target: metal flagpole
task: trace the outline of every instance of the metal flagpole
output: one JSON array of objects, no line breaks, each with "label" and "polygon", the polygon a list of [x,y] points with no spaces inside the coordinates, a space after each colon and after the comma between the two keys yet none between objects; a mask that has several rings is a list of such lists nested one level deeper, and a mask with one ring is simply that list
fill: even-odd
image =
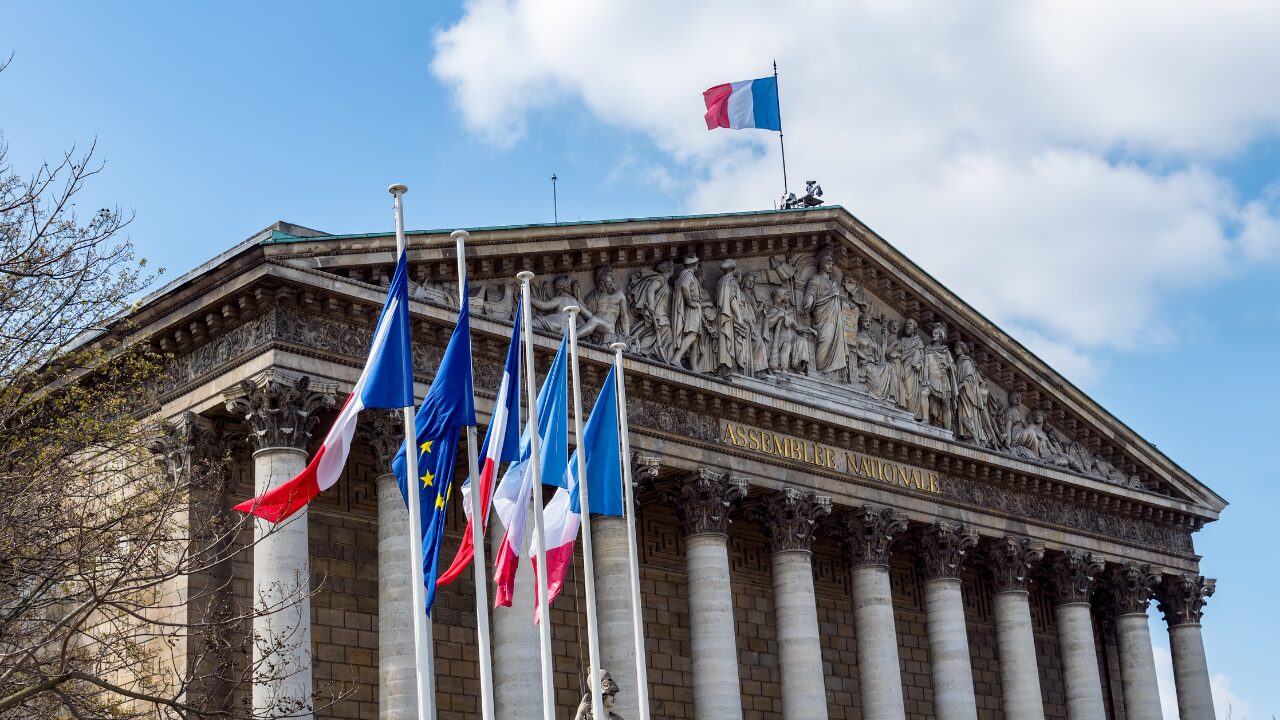
[{"label": "metal flagpole", "polygon": [[[784,199],[789,193],[786,170],[785,147],[783,137],[783,133],[781,129],[780,90],[780,86],[778,96],[779,136],[784,184]],[[778,73],[776,60],[773,60],[773,66],[775,82],[775,87],[779,86],[778,80]]]},{"label": "metal flagpole", "polygon": [[537,405],[534,342],[533,338],[530,283],[535,274],[529,271],[522,271],[516,275],[521,282],[523,332],[525,351],[527,399],[530,419],[528,424],[531,444],[531,454],[529,470],[532,474],[532,490],[531,495],[535,526],[536,580],[540,621],[539,628],[543,715],[544,720],[555,720],[555,705],[549,606],[547,595],[547,581],[541,470],[541,443]]},{"label": "metal flagpole", "polygon": [[583,439],[582,401],[578,352],[577,317],[581,309],[576,306],[568,306],[563,309],[568,315],[568,327],[570,335],[570,357],[573,376],[573,389],[575,428],[575,443],[578,454],[578,486],[582,526],[586,604],[587,609],[588,651],[590,669],[588,675],[593,717],[604,718],[600,672],[600,648],[597,624],[595,584],[590,522],[590,511],[586,465],[586,450]]},{"label": "metal flagpole", "polygon": [[[408,407],[403,410],[405,441],[407,502],[409,518],[409,539],[411,555],[411,573],[416,669],[416,687],[418,696],[419,720],[435,720],[433,645],[431,620],[425,611],[426,604],[423,559],[420,495],[418,486],[416,408]],[[403,216],[402,196],[409,189],[403,184],[393,184],[388,189],[393,196],[397,250],[398,255],[407,252]]]},{"label": "metal flagpole", "polygon": [[[482,720],[494,720],[493,682],[489,618],[488,583],[484,544],[484,521],[482,509],[483,502],[478,460],[478,434],[476,426],[469,426],[467,430],[468,466],[472,486],[470,506],[473,553],[473,572],[475,585],[478,658],[480,674]],[[466,299],[463,293],[467,292],[465,246],[469,233],[463,230],[456,230],[451,234],[456,247],[460,312]]]},{"label": "metal flagpole", "polygon": [[619,426],[621,462],[625,504],[624,511],[627,527],[633,631],[636,665],[637,692],[639,700],[639,720],[650,720],[650,715],[647,676],[647,663],[640,586],[633,483],[623,364],[623,352],[627,347],[626,343],[618,342],[610,345],[615,352],[615,382],[617,402],[617,419]]}]

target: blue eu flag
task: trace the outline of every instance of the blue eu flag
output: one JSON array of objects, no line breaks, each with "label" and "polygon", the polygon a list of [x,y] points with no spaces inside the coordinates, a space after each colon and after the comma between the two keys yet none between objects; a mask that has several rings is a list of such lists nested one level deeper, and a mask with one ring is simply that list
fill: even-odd
[{"label": "blue eu flag", "polygon": [[[435,599],[437,569],[461,428],[477,424],[475,419],[467,292],[464,285],[463,292],[464,303],[456,326],[442,358],[431,386],[416,416],[418,472],[419,493],[426,606],[425,611],[429,615]],[[402,495],[408,503],[405,451],[403,444],[392,464]]]}]

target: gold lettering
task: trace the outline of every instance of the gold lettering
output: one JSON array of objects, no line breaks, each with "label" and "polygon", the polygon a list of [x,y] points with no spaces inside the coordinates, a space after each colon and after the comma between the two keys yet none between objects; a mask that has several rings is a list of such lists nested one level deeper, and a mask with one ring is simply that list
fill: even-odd
[{"label": "gold lettering", "polygon": [[893,467],[894,480],[901,483],[902,485],[907,486],[910,484],[905,468],[895,464]]},{"label": "gold lettering", "polygon": [[797,460],[802,459],[802,451],[800,442],[793,438],[787,438],[788,448],[789,453],[788,458]]},{"label": "gold lettering", "polygon": [[825,466],[830,469],[835,469],[835,455],[834,450],[825,447]]},{"label": "gold lettering", "polygon": [[930,472],[929,475],[929,491],[933,493],[939,493],[940,491],[937,474]]},{"label": "gold lettering", "polygon": [[722,441],[727,444],[731,444],[735,445],[738,443],[734,442],[733,426],[726,423],[724,437]]},{"label": "gold lettering", "polygon": [[782,439],[776,434],[770,433],[773,441],[773,448],[772,453],[786,458],[787,454]]},{"label": "gold lettering", "polygon": [[745,438],[745,428],[742,426],[737,426],[735,436],[735,445],[740,446],[744,445],[746,441]]},{"label": "gold lettering", "polygon": [[844,454],[846,462],[847,473],[855,476],[860,475],[860,471],[857,462],[856,456],[846,451]]},{"label": "gold lettering", "polygon": [[870,459],[866,456],[862,456],[861,469],[862,467],[862,476],[868,479],[875,479],[875,475],[873,472]]},{"label": "gold lettering", "polygon": [[760,430],[752,429],[747,432],[748,448],[749,450],[760,450]]}]

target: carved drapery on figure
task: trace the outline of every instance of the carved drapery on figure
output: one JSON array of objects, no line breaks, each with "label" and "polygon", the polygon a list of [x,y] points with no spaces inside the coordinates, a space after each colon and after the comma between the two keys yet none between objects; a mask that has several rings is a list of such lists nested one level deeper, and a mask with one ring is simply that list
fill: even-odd
[{"label": "carved drapery on figure", "polygon": [[632,351],[640,355],[662,362],[669,362],[674,352],[671,315],[672,298],[670,285],[675,266],[671,260],[663,260],[651,270],[646,269],[635,272],[628,281],[628,295],[630,306],[637,320],[630,342]]},{"label": "carved drapery on figure", "polygon": [[842,514],[838,521],[838,526],[850,556],[851,564],[855,567],[871,565],[888,565],[892,541],[907,529],[907,518],[890,508],[865,505]]},{"label": "carved drapery on figure", "polygon": [[226,395],[226,409],[243,417],[248,429],[248,437],[255,450],[280,447],[306,449],[317,420],[315,413],[320,410],[335,407],[335,396],[332,386],[312,386],[309,376],[290,378],[271,373],[258,380],[246,379]]},{"label": "carved drapery on figure", "polygon": [[730,523],[730,509],[746,495],[748,483],[743,479],[705,469],[699,469],[687,475],[681,480],[674,500],[685,535],[712,534],[726,534]]},{"label": "carved drapery on figure", "polygon": [[959,579],[965,558],[969,550],[976,546],[979,536],[975,530],[953,522],[939,521],[925,528],[920,537],[923,563],[926,580],[940,579],[944,578]]},{"label": "carved drapery on figure", "polygon": [[1109,595],[1114,613],[1119,615],[1146,613],[1155,587],[1161,578],[1160,574],[1154,571],[1150,565],[1134,562],[1126,562],[1111,568],[1107,575]]},{"label": "carved drapery on figure", "polygon": [[793,488],[784,488],[766,499],[760,507],[753,510],[752,517],[763,523],[773,553],[789,551],[810,551],[818,521],[831,514],[832,502],[830,497],[819,495],[811,491],[803,491]]},{"label": "carved drapery on figure", "polygon": [[1056,604],[1081,603],[1088,603],[1092,594],[1096,576],[1104,570],[1105,563],[1102,558],[1092,553],[1073,549],[1067,549],[1055,554],[1049,565],[1049,576]]},{"label": "carved drapery on figure", "polygon": [[1204,606],[1216,589],[1216,580],[1193,574],[1165,574],[1156,589],[1158,607],[1170,627],[1186,624],[1200,624]]},{"label": "carved drapery on figure", "polygon": [[1023,591],[1027,590],[1032,568],[1043,558],[1045,552],[1043,546],[1029,538],[1007,536],[987,543],[984,555],[993,577],[995,592]]}]

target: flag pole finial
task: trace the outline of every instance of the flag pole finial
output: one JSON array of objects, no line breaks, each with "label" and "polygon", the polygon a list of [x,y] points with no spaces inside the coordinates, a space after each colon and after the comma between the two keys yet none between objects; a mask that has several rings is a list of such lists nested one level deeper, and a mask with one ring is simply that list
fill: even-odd
[{"label": "flag pole finial", "polygon": [[388,187],[388,192],[394,195],[400,195],[408,192],[408,185],[401,183],[394,183]]}]

